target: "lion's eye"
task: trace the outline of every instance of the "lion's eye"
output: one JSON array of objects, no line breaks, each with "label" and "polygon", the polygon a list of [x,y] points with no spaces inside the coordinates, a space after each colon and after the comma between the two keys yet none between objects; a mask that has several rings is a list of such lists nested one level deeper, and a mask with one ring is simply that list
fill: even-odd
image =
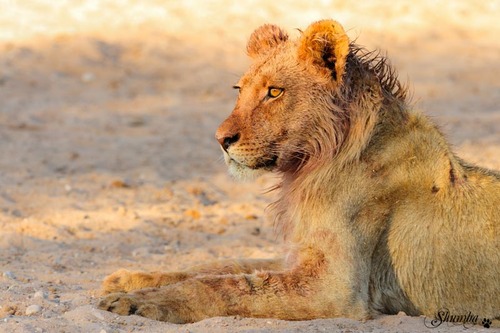
[{"label": "lion's eye", "polygon": [[283,92],[285,90],[281,88],[276,88],[272,87],[268,89],[268,97],[275,98],[279,97]]}]

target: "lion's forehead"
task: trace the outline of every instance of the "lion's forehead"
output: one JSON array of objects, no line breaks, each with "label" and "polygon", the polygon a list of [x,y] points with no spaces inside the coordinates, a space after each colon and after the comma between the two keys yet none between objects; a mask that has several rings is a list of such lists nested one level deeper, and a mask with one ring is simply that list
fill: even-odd
[{"label": "lion's forehead", "polygon": [[266,88],[270,86],[283,87],[287,84],[293,83],[293,77],[298,76],[298,72],[302,69],[297,57],[292,50],[283,49],[278,52],[274,52],[258,59],[253,62],[246,73],[241,77],[239,84],[242,87],[252,86],[257,89]]}]

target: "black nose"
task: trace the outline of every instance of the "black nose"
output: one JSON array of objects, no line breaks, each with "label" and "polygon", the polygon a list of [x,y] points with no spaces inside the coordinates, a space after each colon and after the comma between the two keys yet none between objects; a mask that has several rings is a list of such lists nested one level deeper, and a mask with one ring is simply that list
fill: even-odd
[{"label": "black nose", "polygon": [[233,144],[237,142],[240,138],[240,134],[238,132],[237,134],[230,136],[228,136],[217,138],[218,141],[224,150],[226,150]]}]

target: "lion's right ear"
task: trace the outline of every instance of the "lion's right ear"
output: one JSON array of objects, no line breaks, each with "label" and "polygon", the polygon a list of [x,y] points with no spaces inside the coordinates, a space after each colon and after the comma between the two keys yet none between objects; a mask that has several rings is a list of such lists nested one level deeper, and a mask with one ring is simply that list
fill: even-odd
[{"label": "lion's right ear", "polygon": [[312,63],[318,70],[328,73],[339,83],[345,70],[346,59],[349,52],[349,39],[341,25],[337,22],[333,20],[323,20],[311,24],[301,36],[298,54],[300,59]]},{"label": "lion's right ear", "polygon": [[269,24],[265,24],[255,30],[251,35],[247,44],[247,53],[251,58],[255,58],[262,54],[267,53],[271,49],[284,42],[288,40],[288,34],[283,30],[277,26]]}]

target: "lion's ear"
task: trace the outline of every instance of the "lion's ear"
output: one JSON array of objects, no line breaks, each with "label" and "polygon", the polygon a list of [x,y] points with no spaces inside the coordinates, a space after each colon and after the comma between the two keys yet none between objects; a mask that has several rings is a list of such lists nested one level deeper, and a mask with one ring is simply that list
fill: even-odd
[{"label": "lion's ear", "polygon": [[346,59],[349,52],[349,40],[342,26],[337,22],[333,20],[323,20],[311,24],[302,35],[299,46],[299,59],[310,62],[321,70],[325,70],[331,73],[332,77],[339,83],[345,70]]},{"label": "lion's ear", "polygon": [[251,35],[247,44],[247,52],[250,57],[254,58],[269,51],[271,49],[284,42],[288,40],[288,34],[276,25],[265,24],[255,30]]}]

